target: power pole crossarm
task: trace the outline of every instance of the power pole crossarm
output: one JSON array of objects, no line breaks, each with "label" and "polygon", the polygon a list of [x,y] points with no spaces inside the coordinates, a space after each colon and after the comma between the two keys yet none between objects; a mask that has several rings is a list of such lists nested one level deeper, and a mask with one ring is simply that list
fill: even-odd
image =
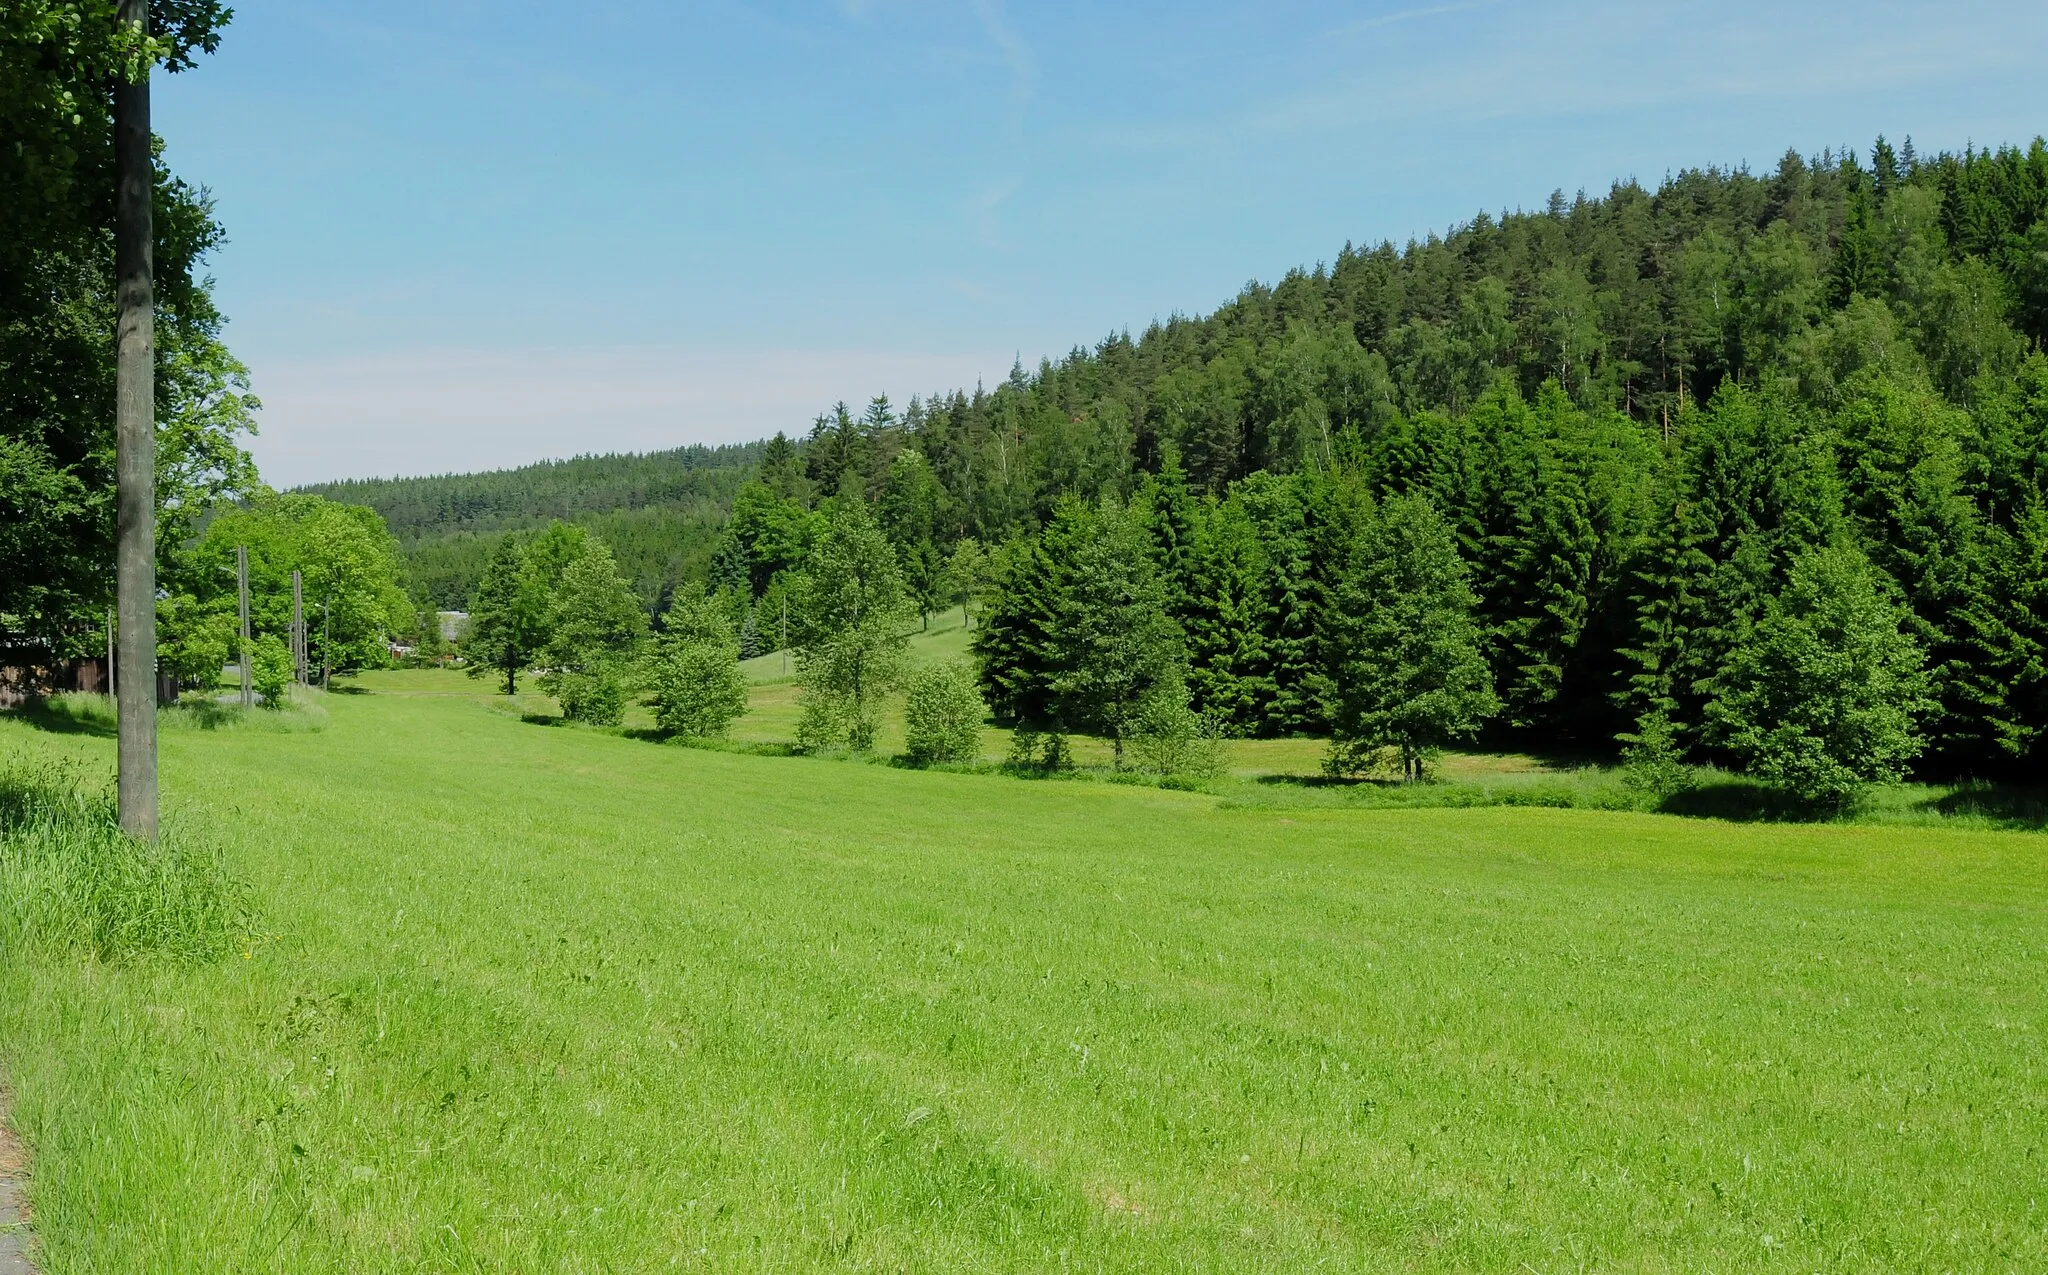
[{"label": "power pole crossarm", "polygon": [[[117,485],[116,562],[117,657],[123,674],[118,683],[118,811],[121,828],[131,836],[154,840],[158,826],[154,525],[155,430],[152,226],[153,173],[148,67],[137,82],[116,81],[112,92],[116,158],[115,247],[117,281],[116,454]],[[118,21],[133,28],[147,28],[148,0],[119,0]]]}]

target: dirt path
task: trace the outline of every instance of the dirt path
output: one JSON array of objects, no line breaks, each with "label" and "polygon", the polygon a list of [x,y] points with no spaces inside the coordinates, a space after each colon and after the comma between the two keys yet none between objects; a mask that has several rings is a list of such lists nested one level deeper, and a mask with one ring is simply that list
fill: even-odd
[{"label": "dirt path", "polygon": [[[22,1146],[5,1119],[0,1117],[0,1275],[35,1275],[35,1269],[27,1257],[30,1236],[24,1206],[26,1162]],[[0,1103],[0,1112],[4,1112],[8,1104]]]}]

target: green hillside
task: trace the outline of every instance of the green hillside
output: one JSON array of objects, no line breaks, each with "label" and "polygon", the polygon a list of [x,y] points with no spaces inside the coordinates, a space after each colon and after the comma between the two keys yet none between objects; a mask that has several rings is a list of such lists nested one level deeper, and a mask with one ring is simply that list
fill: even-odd
[{"label": "green hillside", "polygon": [[735,491],[759,458],[759,444],[719,447],[690,446],[654,453],[583,456],[499,471],[406,478],[351,480],[309,485],[295,490],[377,509],[398,538],[420,598],[446,610],[464,608],[487,560],[503,535],[560,520],[583,524],[603,536],[650,607],[662,605],[682,580],[700,580]]}]

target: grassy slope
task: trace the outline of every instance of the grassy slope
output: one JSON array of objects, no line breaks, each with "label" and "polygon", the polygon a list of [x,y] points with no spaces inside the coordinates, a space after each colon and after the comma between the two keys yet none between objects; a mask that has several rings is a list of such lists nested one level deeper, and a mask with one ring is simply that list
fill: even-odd
[{"label": "grassy slope", "polygon": [[[1764,826],[1551,810],[1241,811],[1199,796],[667,748],[594,732],[529,725],[450,689],[444,695],[333,697],[322,733],[180,732],[165,736],[167,791],[228,832],[268,902],[273,940],[213,971],[7,969],[0,977],[0,1049],[37,1162],[34,1203],[52,1271],[830,1269],[1999,1270],[2043,1267],[2048,839],[1993,832]],[[108,741],[0,723],[0,743],[108,756]]]}]

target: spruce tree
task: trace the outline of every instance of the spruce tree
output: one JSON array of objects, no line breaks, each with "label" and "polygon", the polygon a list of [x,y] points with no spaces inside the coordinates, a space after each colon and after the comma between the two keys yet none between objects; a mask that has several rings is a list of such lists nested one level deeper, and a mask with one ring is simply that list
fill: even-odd
[{"label": "spruce tree", "polygon": [[1095,532],[1092,509],[1072,498],[1062,501],[1042,533],[1011,541],[995,554],[982,614],[969,645],[978,663],[984,695],[997,721],[1043,731],[1056,726],[1054,679],[1060,669],[1060,632],[1067,610],[1075,557]]},{"label": "spruce tree", "polygon": [[1495,574],[1485,583],[1486,610],[1492,629],[1488,643],[1505,717],[1511,725],[1527,728],[1555,722],[1565,679],[1590,613],[1589,587],[1598,538],[1590,518],[1584,475],[1573,461],[1585,453],[1580,443],[1585,422],[1556,383],[1545,383],[1537,410],[1523,417],[1525,428],[1509,438],[1503,462],[1503,526],[1488,541]]},{"label": "spruce tree", "polygon": [[1242,500],[1261,540],[1264,569],[1260,582],[1259,637],[1264,685],[1254,730],[1263,737],[1301,733],[1317,726],[1321,719],[1315,687],[1319,669],[1316,663],[1317,631],[1305,521],[1297,481],[1270,474],[1255,474],[1243,481],[1233,499]]},{"label": "spruce tree", "polygon": [[921,627],[929,627],[930,614],[943,603],[946,559],[938,544],[943,492],[923,454],[909,447],[896,455],[883,482],[878,508],[881,526],[896,547],[905,587],[920,612]]},{"label": "spruce tree", "polygon": [[1472,734],[1497,707],[1473,614],[1476,600],[1450,528],[1424,496],[1397,496],[1386,501],[1363,531],[1352,570],[1339,594],[1334,663],[1323,686],[1333,739],[1326,766],[1336,774],[1370,771],[1391,752],[1405,781],[1423,778],[1430,761],[1449,743]]},{"label": "spruce tree", "polygon": [[1178,672],[1185,659],[1180,628],[1165,611],[1165,596],[1141,519],[1126,507],[1106,498],[1093,517],[1095,534],[1074,553],[1064,606],[1055,633],[1057,668],[1052,680],[1057,721],[1065,728],[1091,730],[1112,740],[1115,767],[1121,769],[1127,740],[1140,705],[1162,678]]},{"label": "spruce tree", "polygon": [[1146,476],[1135,503],[1145,511],[1170,615],[1184,621],[1190,613],[1188,606],[1196,588],[1194,560],[1197,525],[1201,517],[1201,506],[1189,488],[1177,447],[1169,440],[1161,443],[1161,462],[1158,472]]},{"label": "spruce tree", "polygon": [[1190,667],[1186,678],[1194,709],[1228,724],[1233,731],[1250,734],[1263,722],[1265,705],[1272,699],[1270,666],[1264,644],[1267,566],[1265,548],[1241,501],[1231,500],[1211,507],[1200,521],[1189,554],[1189,585],[1181,613]]},{"label": "spruce tree", "polygon": [[527,565],[525,536],[509,535],[501,539],[470,602],[468,631],[462,643],[470,677],[503,676],[507,695],[517,694],[517,674],[532,665],[539,657],[549,635],[550,600],[545,581]]}]

